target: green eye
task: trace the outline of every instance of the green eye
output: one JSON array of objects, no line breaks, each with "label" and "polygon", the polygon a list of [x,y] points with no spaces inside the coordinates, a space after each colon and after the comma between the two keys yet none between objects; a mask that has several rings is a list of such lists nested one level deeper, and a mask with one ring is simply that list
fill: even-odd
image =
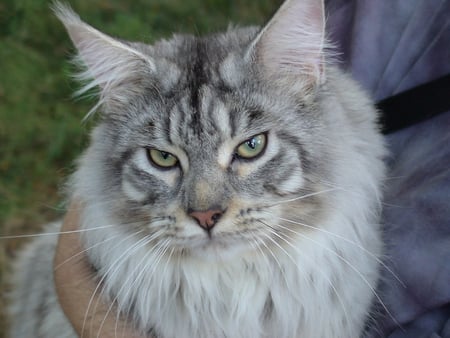
[{"label": "green eye", "polygon": [[266,146],[267,138],[266,134],[260,134],[255,136],[254,136],[242,143],[237,147],[236,152],[237,156],[244,159],[251,159],[255,158],[263,152]]},{"label": "green eye", "polygon": [[155,149],[148,149],[147,151],[148,157],[152,163],[159,167],[166,169],[172,168],[176,166],[178,162],[178,160],[175,156],[170,153],[162,151]]}]

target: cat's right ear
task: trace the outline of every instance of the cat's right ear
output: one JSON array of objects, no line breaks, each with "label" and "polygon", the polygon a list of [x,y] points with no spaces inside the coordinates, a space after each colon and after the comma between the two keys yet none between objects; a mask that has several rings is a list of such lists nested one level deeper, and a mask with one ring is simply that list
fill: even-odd
[{"label": "cat's right ear", "polygon": [[100,88],[100,101],[104,102],[111,98],[117,100],[118,97],[129,97],[141,87],[137,85],[143,80],[146,75],[150,75],[156,71],[155,65],[151,58],[127,44],[109,36],[103,33],[83,22],[77,14],[67,5],[56,2],[51,6],[56,15],[64,25],[70,37],[78,51],[78,58],[85,67],[85,71],[79,75],[79,79],[87,83],[77,94],[81,94],[95,87]]}]

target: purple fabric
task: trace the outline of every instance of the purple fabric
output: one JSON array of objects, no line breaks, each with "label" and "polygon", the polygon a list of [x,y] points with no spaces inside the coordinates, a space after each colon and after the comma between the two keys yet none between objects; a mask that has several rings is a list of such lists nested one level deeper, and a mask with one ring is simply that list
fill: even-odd
[{"label": "purple fabric", "polygon": [[399,283],[390,271],[384,270],[380,294],[390,313],[383,311],[374,329],[370,337],[388,337],[392,338],[409,337],[450,337],[450,111],[430,120],[387,136],[391,151],[389,163],[390,171],[386,186],[384,213],[385,236],[387,243],[387,256],[386,263],[404,284]]},{"label": "purple fabric", "polygon": [[[385,237],[387,242],[386,263],[402,282],[398,282],[390,271],[383,269],[383,280],[379,293],[387,310],[378,304],[375,320],[371,323],[366,337],[413,338],[450,338],[450,111],[429,120],[387,136],[391,152],[388,162],[390,171],[386,186],[386,195],[384,211]],[[328,28],[331,39],[335,44],[339,59],[375,100],[380,100],[450,73],[450,0],[327,0]]]},{"label": "purple fabric", "polygon": [[355,77],[377,101],[430,81],[450,72],[450,1],[446,0],[328,0],[327,4],[328,8],[328,30],[332,41],[336,43],[337,50],[339,57],[349,69]]}]

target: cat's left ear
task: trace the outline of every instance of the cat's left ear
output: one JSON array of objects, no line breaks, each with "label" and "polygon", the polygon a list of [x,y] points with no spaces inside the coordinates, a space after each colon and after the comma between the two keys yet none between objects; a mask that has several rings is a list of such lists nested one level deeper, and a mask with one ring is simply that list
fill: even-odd
[{"label": "cat's left ear", "polygon": [[303,79],[307,85],[316,85],[325,82],[325,48],[326,44],[324,4],[323,0],[286,0],[266,26],[262,29],[250,46],[247,55],[263,66],[264,71],[272,77],[282,76],[291,74],[295,77]]},{"label": "cat's left ear", "polygon": [[78,92],[83,93],[95,87],[100,88],[100,103],[110,101],[118,102],[128,97],[131,97],[134,92],[141,90],[141,81],[156,71],[155,64],[149,56],[144,54],[130,45],[117,39],[111,37],[99,31],[82,21],[76,13],[69,7],[60,3],[56,2],[53,5],[54,12],[64,25],[70,37],[78,51],[78,58],[85,67],[85,71],[79,75],[81,80],[89,82]]}]

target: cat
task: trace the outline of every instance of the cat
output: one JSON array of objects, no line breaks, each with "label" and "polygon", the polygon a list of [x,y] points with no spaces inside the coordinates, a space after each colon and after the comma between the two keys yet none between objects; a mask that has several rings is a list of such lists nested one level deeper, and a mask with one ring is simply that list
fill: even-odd
[{"label": "cat", "polygon": [[[370,99],[346,73],[338,68],[325,32],[324,4],[322,0],[287,0],[264,27],[230,28],[225,32],[202,37],[177,35],[150,45],[113,38],[86,24],[67,6],[56,4],[55,11],[73,41],[84,70],[79,76],[85,83],[81,93],[98,87],[100,100],[90,113],[100,109],[102,118],[93,130],[90,145],[79,161],[78,169],[70,181],[71,197],[86,202],[81,217],[82,243],[102,285],[101,294],[135,325],[137,330],[152,337],[259,337],[338,338],[361,337],[375,298],[383,245],[380,221],[385,149],[377,121],[377,113]],[[52,262],[56,243],[56,236],[43,236],[29,244],[17,261],[12,309],[13,325],[11,337],[77,337],[59,306],[53,284]],[[60,222],[48,226],[48,231],[58,231]]]}]

